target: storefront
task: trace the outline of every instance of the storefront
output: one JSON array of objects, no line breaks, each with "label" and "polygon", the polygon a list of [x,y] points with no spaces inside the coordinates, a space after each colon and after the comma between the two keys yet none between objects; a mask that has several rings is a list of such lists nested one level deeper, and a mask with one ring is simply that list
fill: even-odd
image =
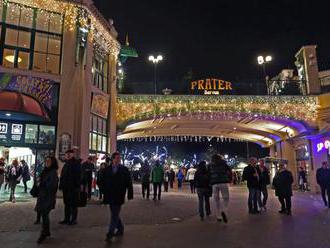
[{"label": "storefront", "polygon": [[5,158],[6,163],[10,164],[14,159],[25,160],[31,169],[31,175],[36,164],[43,164],[45,156],[52,153],[55,153],[56,145],[57,119],[58,105],[59,84],[53,81],[35,77],[14,75],[6,73],[0,73],[0,157]]}]

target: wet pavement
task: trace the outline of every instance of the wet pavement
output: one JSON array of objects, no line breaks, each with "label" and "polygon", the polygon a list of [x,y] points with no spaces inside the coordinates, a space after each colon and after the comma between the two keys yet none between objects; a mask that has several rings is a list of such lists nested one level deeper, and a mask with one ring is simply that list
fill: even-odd
[{"label": "wet pavement", "polygon": [[[231,194],[228,224],[216,222],[213,216],[201,223],[197,214],[197,197],[187,192],[176,192],[164,193],[162,201],[158,202],[143,200],[139,194],[139,188],[135,186],[135,199],[124,206],[122,214],[125,225],[125,236],[113,242],[110,247],[191,247],[222,247],[245,248],[265,247],[270,248],[291,247],[308,248],[315,247],[326,248],[330,247],[330,235],[326,235],[330,229],[330,210],[324,207],[319,196],[308,193],[295,193],[293,200],[293,216],[285,216],[278,214],[279,205],[272,191],[267,212],[257,215],[248,215],[246,206],[247,194],[245,187],[231,187]],[[76,246],[80,248],[99,247],[109,247],[104,241],[109,217],[108,207],[101,205],[94,200],[85,208],[81,208],[79,214],[79,223],[75,226],[61,226],[56,223],[62,219],[63,211],[62,199],[58,199],[57,208],[51,214],[51,225],[52,237],[42,245],[46,247],[72,247]],[[40,227],[33,224],[35,216],[34,209],[34,198],[14,204],[8,202],[0,203],[0,243],[5,244],[5,248],[18,247],[30,248],[39,246],[35,242],[38,237]]]}]

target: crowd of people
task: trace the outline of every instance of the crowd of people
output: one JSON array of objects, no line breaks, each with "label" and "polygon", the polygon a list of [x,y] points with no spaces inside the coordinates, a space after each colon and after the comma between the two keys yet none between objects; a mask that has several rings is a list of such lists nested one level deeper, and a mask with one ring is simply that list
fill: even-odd
[{"label": "crowd of people", "polygon": [[[59,175],[57,159],[52,156],[46,157],[43,168],[34,168],[34,183],[30,192],[33,197],[37,198],[35,208],[37,218],[35,224],[42,224],[41,233],[37,243],[43,242],[50,235],[50,222],[49,213],[55,208],[58,190],[62,191],[64,208],[63,219],[58,224],[71,226],[78,224],[78,208],[86,206],[87,202],[92,196],[92,190],[96,193],[102,203],[109,206],[111,219],[105,241],[111,242],[114,237],[121,237],[124,233],[124,225],[120,216],[122,206],[125,202],[125,197],[129,200],[133,199],[133,187],[132,176],[128,168],[121,164],[122,158],[119,152],[114,153],[103,162],[97,171],[95,164],[94,157],[88,157],[86,161],[76,158],[74,150],[67,150],[64,163]],[[197,194],[198,200],[198,210],[201,221],[211,215],[211,208],[210,199],[213,198],[214,208],[214,215],[217,221],[226,223],[229,221],[228,210],[230,199],[229,185],[237,180],[237,173],[235,174],[221,155],[214,154],[209,163],[202,161],[188,169],[180,168],[176,170],[155,160],[151,165],[147,160],[143,162],[139,172],[143,199],[150,199],[152,187],[154,201],[161,201],[162,191],[167,192],[177,186],[178,190],[182,190],[183,181],[188,183],[191,194]],[[250,158],[247,165],[244,169],[240,180],[245,181],[248,189],[248,200],[247,205],[249,214],[258,214],[267,210],[268,188],[272,184],[281,206],[279,213],[287,215],[292,215],[291,204],[293,177],[291,172],[287,169],[285,164],[279,164],[278,170],[271,183],[269,168],[265,166],[264,161]],[[15,202],[15,187],[22,179],[25,193],[27,191],[26,181],[30,180],[29,168],[24,160],[20,161],[14,159],[9,167],[5,165],[4,159],[0,159],[0,190],[3,185],[10,188],[10,201]],[[330,207],[330,170],[326,161],[317,171],[316,178],[320,186],[325,206]],[[96,192],[94,183],[98,186]]]}]

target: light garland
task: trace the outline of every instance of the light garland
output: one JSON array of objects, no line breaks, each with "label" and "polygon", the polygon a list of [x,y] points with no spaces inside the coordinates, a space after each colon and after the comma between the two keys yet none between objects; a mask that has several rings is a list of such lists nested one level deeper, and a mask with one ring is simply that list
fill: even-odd
[{"label": "light garland", "polygon": [[203,142],[210,142],[213,140],[219,142],[242,142],[246,140],[240,139],[236,139],[224,137],[223,136],[219,137],[199,136],[149,136],[147,137],[139,137],[127,139],[122,139],[119,141],[124,142],[177,142],[194,142],[198,143]]},{"label": "light garland", "polygon": [[138,95],[119,95],[117,109],[117,123],[124,124],[130,121],[166,117],[172,117],[179,118],[186,115],[196,115],[201,119],[231,119],[239,117],[241,115],[253,117],[259,116],[265,118],[269,118],[273,119],[280,118],[291,119],[308,122],[315,122],[317,117],[318,103],[318,98],[314,96],[222,96],[202,96],[180,95],[160,96]]},{"label": "light garland", "polygon": [[[38,11],[40,13],[48,11],[53,12],[60,14],[64,16],[64,29],[70,31],[75,30],[78,22],[81,27],[87,27],[90,32],[90,38],[96,46],[102,47],[101,51],[113,54],[117,57],[120,51],[120,45],[110,32],[112,32],[109,28],[104,26],[99,19],[95,17],[95,16],[89,8],[89,6],[86,6],[79,3],[75,3],[67,1],[51,0],[1,0],[2,4],[10,5],[14,5],[21,9],[36,8]],[[28,15],[23,17],[32,19],[34,15]],[[79,15],[79,12],[85,12],[85,15]]]}]

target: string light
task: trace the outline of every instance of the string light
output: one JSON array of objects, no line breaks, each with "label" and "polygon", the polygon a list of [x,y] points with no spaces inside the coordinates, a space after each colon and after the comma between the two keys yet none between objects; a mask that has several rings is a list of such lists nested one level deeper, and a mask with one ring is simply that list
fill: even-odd
[{"label": "string light", "polygon": [[224,119],[228,120],[238,118],[242,115],[253,118],[256,115],[266,118],[274,119],[278,118],[291,119],[309,122],[315,122],[317,117],[317,110],[319,106],[317,97],[311,96],[220,96],[178,96],[172,95],[168,96],[124,95],[118,97],[117,122],[124,124],[130,121],[161,117],[178,116],[179,119],[184,115],[201,119]]},{"label": "string light", "polygon": [[[1,0],[1,3],[10,6],[11,11],[17,13],[17,8],[25,10],[30,10],[30,8],[36,8],[39,14],[47,13],[53,22],[52,15],[60,14],[64,17],[58,24],[64,23],[64,30],[71,31],[75,30],[78,23],[80,27],[87,27],[90,32],[90,38],[93,42],[95,47],[97,47],[99,52],[108,54],[110,53],[118,56],[120,49],[120,45],[113,35],[113,31],[107,26],[98,18],[95,15],[91,9],[91,6],[86,6],[82,4],[64,1],[54,0]],[[29,20],[33,21],[33,12],[29,11],[23,11],[23,17],[25,21]]]}]

